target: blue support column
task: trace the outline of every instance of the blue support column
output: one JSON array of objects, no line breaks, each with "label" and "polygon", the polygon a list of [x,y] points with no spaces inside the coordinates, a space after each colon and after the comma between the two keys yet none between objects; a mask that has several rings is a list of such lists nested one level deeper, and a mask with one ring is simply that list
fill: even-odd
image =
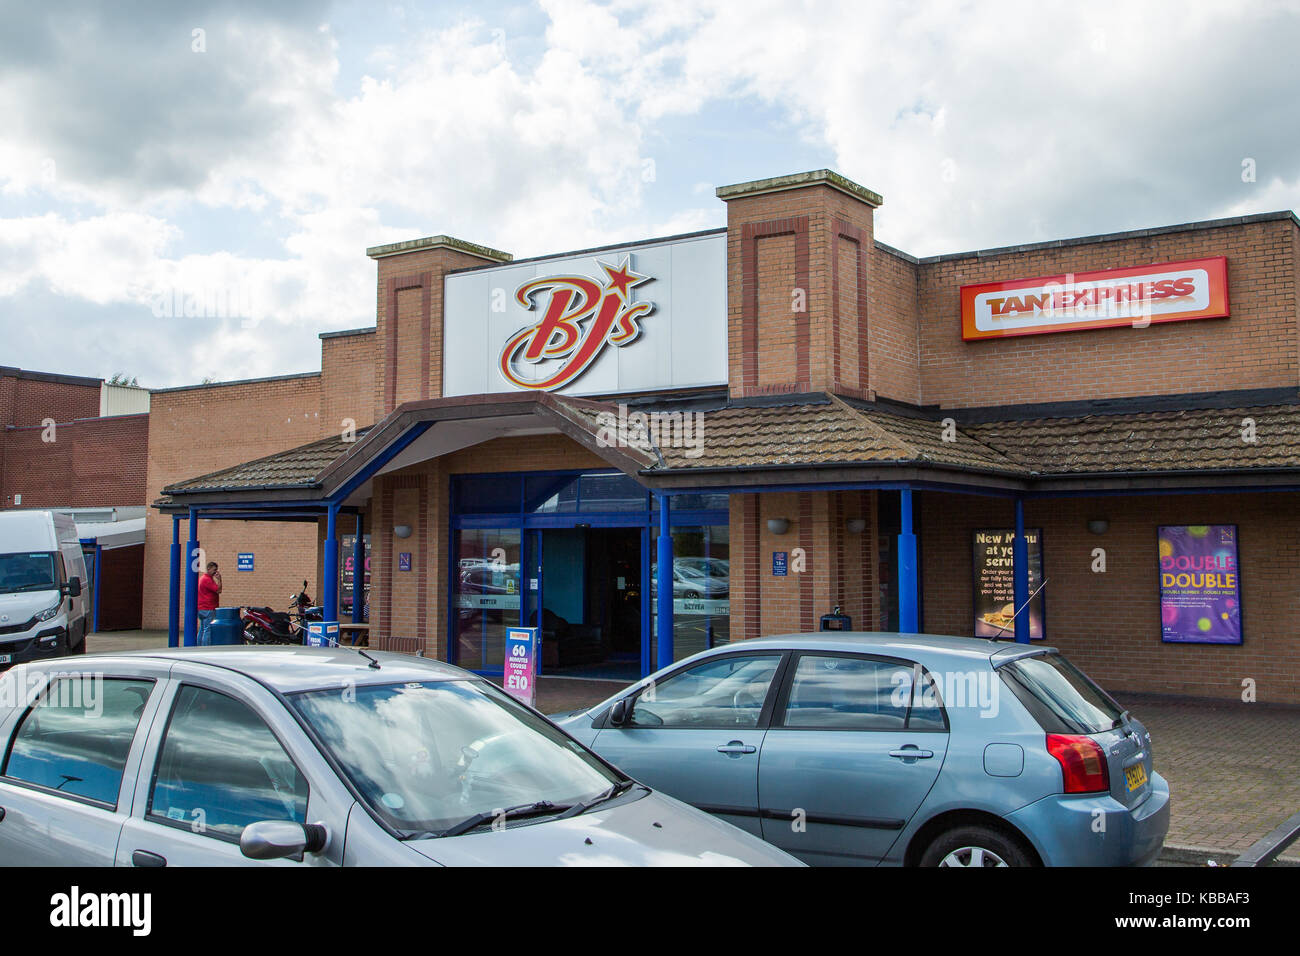
[{"label": "blue support column", "polygon": [[657,544],[657,649],[656,670],[672,665],[674,658],[673,552],[670,524],[670,504],[668,495],[657,493],[659,508],[659,534]]},{"label": "blue support column", "polygon": [[328,508],[326,533],[322,573],[323,577],[323,620],[327,622],[338,622],[338,598],[339,564],[337,533],[337,505],[331,503]]},{"label": "blue support column", "polygon": [[199,571],[195,564],[200,560],[197,527],[198,514],[196,509],[191,508],[189,514],[189,535],[186,547],[184,624],[184,646],[195,646],[197,642],[197,590]]},{"label": "blue support column", "polygon": [[168,627],[168,647],[175,647],[179,646],[181,549],[179,533],[180,525],[180,515],[173,515],[173,529],[170,556]]},{"label": "blue support column", "polygon": [[356,517],[352,580],[352,610],[351,619],[353,623],[361,623],[363,619],[364,586],[365,582],[365,550],[363,533],[364,529],[363,517],[359,511]]},{"label": "blue support column", "polygon": [[1013,602],[1017,611],[1014,623],[1014,632],[1016,643],[1030,643],[1030,618],[1026,604],[1029,599],[1029,567],[1027,542],[1025,536],[1023,498],[1018,495],[1015,499],[1015,537],[1013,543]]},{"label": "blue support column", "polygon": [[897,540],[899,619],[899,632],[904,633],[915,633],[919,628],[919,597],[916,538],[913,532],[913,494],[910,488],[900,490],[900,531]]}]

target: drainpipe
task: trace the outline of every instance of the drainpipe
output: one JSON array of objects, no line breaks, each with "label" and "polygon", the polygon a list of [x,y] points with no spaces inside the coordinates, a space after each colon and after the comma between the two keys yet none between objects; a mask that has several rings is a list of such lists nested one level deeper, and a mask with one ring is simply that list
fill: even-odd
[{"label": "drainpipe", "polygon": [[668,495],[656,491],[659,507],[660,524],[657,545],[657,650],[656,670],[667,667],[674,662],[673,547],[670,526],[670,500]]},{"label": "drainpipe", "polygon": [[173,515],[173,529],[170,553],[169,595],[168,616],[168,647],[175,647],[179,645],[181,548],[180,541],[180,515]]},{"label": "drainpipe", "polygon": [[916,538],[913,532],[913,495],[911,487],[900,490],[900,532],[897,539],[899,614],[899,633],[916,633],[919,628],[919,592],[917,576],[917,549]]},{"label": "drainpipe", "polygon": [[199,573],[195,564],[200,560],[197,530],[198,512],[197,508],[191,507],[189,511],[189,535],[186,547],[187,561],[185,571],[184,647],[195,646],[197,642],[197,589]]},{"label": "drainpipe", "polygon": [[1023,496],[1016,496],[1014,503],[1015,511],[1015,537],[1013,543],[1013,602],[1017,611],[1014,622],[1014,635],[1017,643],[1030,643],[1030,625],[1029,610],[1025,605],[1029,598],[1029,571],[1027,542],[1025,538]]}]

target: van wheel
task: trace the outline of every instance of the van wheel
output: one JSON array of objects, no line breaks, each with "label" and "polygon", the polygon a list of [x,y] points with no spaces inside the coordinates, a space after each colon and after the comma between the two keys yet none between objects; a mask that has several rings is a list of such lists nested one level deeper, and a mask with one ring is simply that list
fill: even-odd
[{"label": "van wheel", "polygon": [[924,867],[1027,867],[1033,865],[1032,861],[1016,841],[991,828],[976,825],[958,827],[942,834],[932,842],[923,855],[920,864]]}]

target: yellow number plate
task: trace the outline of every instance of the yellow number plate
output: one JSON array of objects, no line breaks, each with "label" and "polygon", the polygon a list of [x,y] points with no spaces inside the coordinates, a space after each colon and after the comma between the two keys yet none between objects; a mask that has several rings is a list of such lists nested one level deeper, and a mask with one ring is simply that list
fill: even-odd
[{"label": "yellow number plate", "polygon": [[1130,792],[1135,791],[1147,783],[1148,778],[1144,765],[1140,763],[1125,769],[1127,788]]}]

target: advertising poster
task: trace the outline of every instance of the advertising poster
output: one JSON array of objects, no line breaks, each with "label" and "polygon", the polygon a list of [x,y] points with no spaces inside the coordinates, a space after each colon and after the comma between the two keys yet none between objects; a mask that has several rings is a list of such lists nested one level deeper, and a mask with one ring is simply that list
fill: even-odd
[{"label": "advertising poster", "polygon": [[[1013,552],[1014,530],[1002,530],[978,530],[973,533],[973,556],[975,608],[973,633],[977,638],[1014,637]],[[1041,529],[1025,529],[1029,562],[1029,593],[1033,593],[1042,583]],[[1044,639],[1045,605],[1045,592],[1040,590],[1024,613],[1029,616],[1030,638],[1036,640]]]},{"label": "advertising poster", "polygon": [[1158,528],[1162,640],[1168,642],[1241,644],[1242,638],[1237,530],[1235,525],[1197,525],[1193,526],[1162,526]]},{"label": "advertising poster", "polygon": [[502,687],[515,698],[531,706],[535,704],[537,664],[538,627],[512,627],[507,629],[505,647]]}]

